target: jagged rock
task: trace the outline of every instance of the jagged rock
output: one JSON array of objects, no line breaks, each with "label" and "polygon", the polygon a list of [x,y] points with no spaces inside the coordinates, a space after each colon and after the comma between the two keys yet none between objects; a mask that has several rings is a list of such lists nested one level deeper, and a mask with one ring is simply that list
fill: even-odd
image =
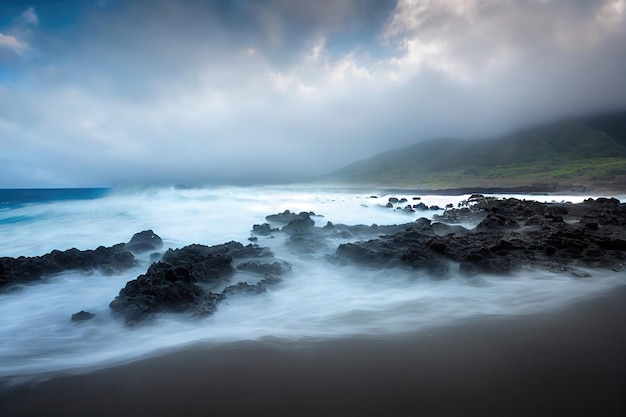
[{"label": "jagged rock", "polygon": [[237,271],[238,270],[264,275],[274,275],[276,276],[281,275],[287,271],[285,270],[290,270],[290,265],[284,262],[283,263],[276,261],[272,263],[262,263],[255,261],[248,261],[240,263],[237,267]]},{"label": "jagged rock", "polygon": [[280,279],[272,275],[268,275],[262,280],[255,284],[250,284],[246,282],[240,282],[234,285],[229,286],[225,288],[219,296],[219,300],[222,301],[227,299],[233,296],[240,295],[254,295],[266,292],[268,286],[278,283]]},{"label": "jagged rock", "polygon": [[566,271],[576,276],[583,274],[575,269],[576,265],[621,270],[626,259],[626,206],[613,199],[586,200],[582,204],[561,203],[555,204],[509,199],[480,198],[475,196],[476,204],[468,208],[448,210],[444,216],[437,216],[438,220],[466,218],[474,215],[482,220],[472,231],[461,227],[429,222],[420,219],[420,227],[409,227],[372,240],[339,245],[335,257],[336,261],[383,267],[403,265],[432,272],[438,277],[445,269],[439,267],[438,261],[452,261],[471,266],[474,271],[503,274],[524,267],[532,267]]},{"label": "jagged rock", "polygon": [[81,310],[80,312],[73,314],[72,313],[71,320],[73,322],[79,322],[86,321],[90,320],[95,317],[95,314]]},{"label": "jagged rock", "polygon": [[476,202],[483,201],[485,198],[485,196],[481,194],[473,194],[466,200],[469,202]]},{"label": "jagged rock", "polygon": [[231,265],[232,257],[222,253],[218,250],[214,250],[209,247],[202,245],[190,245],[183,248],[174,250],[170,249],[163,254],[162,263],[176,267],[184,268],[194,281],[201,281],[210,282],[229,277],[234,271]]},{"label": "jagged rock", "polygon": [[286,210],[282,213],[280,213],[266,216],[265,218],[270,222],[282,224],[287,224],[294,220],[301,218],[305,216],[311,216],[316,214],[313,212],[307,212],[309,213],[302,212],[298,214],[294,213],[289,210]]},{"label": "jagged rock", "polygon": [[477,225],[475,230],[490,230],[498,228],[518,228],[519,226],[515,219],[499,214],[488,214],[486,218]]},{"label": "jagged rock", "polygon": [[135,234],[131,239],[125,246],[126,250],[136,254],[152,251],[153,252],[162,248],[163,244],[162,239],[151,230],[147,230]]},{"label": "jagged rock", "polygon": [[261,224],[254,224],[253,227],[252,232],[255,234],[264,236],[271,235],[271,233],[278,229],[272,229],[271,227],[268,223],[265,223]]},{"label": "jagged rock", "polygon": [[[128,282],[109,306],[116,313],[124,317],[126,324],[133,325],[153,317],[160,312],[187,312],[197,316],[205,316],[214,312],[219,304],[226,296],[245,289],[255,288],[264,290],[267,285],[277,282],[276,276],[283,274],[290,269],[290,265],[285,262],[272,261],[273,255],[269,249],[250,244],[246,246],[234,241],[218,245],[210,246],[196,244],[177,249],[170,249],[163,254],[162,260],[151,265],[146,273]],[[253,285],[243,282],[230,286],[218,293],[213,291],[233,278],[239,270],[262,274],[264,279]],[[232,267],[234,258],[241,261],[236,269]]]},{"label": "jagged rock", "polygon": [[164,311],[180,312],[193,309],[198,300],[206,294],[196,283],[189,270],[183,266],[176,266],[163,262],[158,262],[151,265],[146,273],[127,283],[116,298],[108,305],[114,312],[123,314],[126,324],[133,325],[148,318],[153,317],[157,312]]},{"label": "jagged rock", "polygon": [[310,213],[301,212],[286,224],[281,230],[290,234],[297,233],[308,232],[315,224],[314,220],[310,218]]},{"label": "jagged rock", "polygon": [[137,262],[129,248],[147,247],[148,239],[152,242],[152,246],[158,246],[161,239],[151,231],[146,231],[135,234],[129,243],[121,243],[108,247],[101,246],[93,250],[81,250],[74,248],[62,251],[54,250],[47,254],[40,256],[11,258],[13,257],[0,257],[0,287],[40,280],[48,276],[70,270],[91,271],[98,271],[105,274],[113,274],[122,272],[135,266]]}]

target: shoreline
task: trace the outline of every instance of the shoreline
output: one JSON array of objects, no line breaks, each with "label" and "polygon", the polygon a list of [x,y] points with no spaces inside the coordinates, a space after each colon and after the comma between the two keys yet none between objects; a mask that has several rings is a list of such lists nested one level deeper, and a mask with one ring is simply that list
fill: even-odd
[{"label": "shoreline", "polygon": [[198,346],[84,374],[60,376],[34,384],[24,384],[0,390],[0,415],[8,417],[25,416],[90,416],[242,415],[469,416],[581,415],[620,416],[626,411],[626,335],[623,330],[626,314],[626,284],[596,295],[576,301],[563,308],[525,316],[501,316],[469,319],[451,326],[433,328],[415,333],[385,337],[363,337],[318,341],[267,340],[232,343],[216,346]]},{"label": "shoreline", "polygon": [[363,192],[368,192],[372,190],[379,190],[383,193],[390,194],[397,193],[429,195],[446,195],[455,196],[478,193],[483,194],[518,194],[541,195],[571,195],[592,196],[597,195],[606,197],[621,196],[626,196],[626,184],[605,183],[591,184],[542,184],[508,185],[446,186],[442,187],[430,186],[421,186],[417,184],[405,184],[401,185],[395,184],[342,182],[313,182],[276,184],[276,186],[291,185],[319,186],[323,188],[335,188],[348,189]]},{"label": "shoreline", "polygon": [[424,189],[408,187],[382,187],[385,192],[392,193],[408,192],[417,194],[432,195],[451,195],[455,196],[469,194],[518,194],[541,195],[580,195],[584,196],[589,195],[601,195],[609,197],[619,195],[619,196],[626,195],[626,188],[591,187],[536,185],[531,186],[490,187],[486,186],[472,187],[466,187],[435,189]]}]

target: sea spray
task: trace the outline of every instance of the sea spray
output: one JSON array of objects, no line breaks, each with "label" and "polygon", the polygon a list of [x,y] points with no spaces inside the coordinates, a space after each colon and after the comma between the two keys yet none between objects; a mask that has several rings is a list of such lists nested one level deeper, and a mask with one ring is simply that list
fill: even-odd
[{"label": "sea spray", "polygon": [[[271,248],[277,257],[290,263],[293,271],[262,295],[234,297],[221,305],[213,316],[198,319],[186,314],[161,314],[152,322],[130,329],[111,313],[108,305],[127,281],[146,271],[149,260],[146,254],[138,267],[123,274],[109,276],[68,272],[0,294],[0,378],[108,366],[194,343],[217,343],[273,337],[290,339],[333,338],[355,335],[384,335],[415,331],[482,315],[518,315],[553,309],[573,300],[624,283],[623,274],[589,271],[592,277],[583,279],[541,271],[526,270],[507,277],[491,276],[485,278],[485,286],[473,286],[456,273],[444,281],[433,281],[427,274],[395,270],[375,270],[330,264],[325,256],[346,239],[326,242],[329,246],[319,254],[303,256],[292,252],[282,237],[259,237],[257,244]],[[232,186],[200,189],[182,190],[171,188],[112,192],[98,200],[78,200],[31,203],[0,211],[0,219],[22,216],[26,221],[1,223],[3,240],[0,244],[0,256],[40,255],[54,249],[79,248],[84,250],[126,241],[138,230],[152,229],[163,238],[166,247],[176,248],[193,243],[212,245],[234,240],[246,243],[253,224],[264,223],[266,215],[286,210],[315,212],[314,220],[321,227],[327,222],[353,224],[386,224],[410,222],[422,216],[432,217],[437,211],[408,213],[385,207],[389,196],[380,193],[378,199],[370,198],[374,191],[278,187],[237,188]],[[469,196],[419,196],[429,205],[456,204]],[[71,315],[81,310],[96,313],[95,319],[72,324]]]}]

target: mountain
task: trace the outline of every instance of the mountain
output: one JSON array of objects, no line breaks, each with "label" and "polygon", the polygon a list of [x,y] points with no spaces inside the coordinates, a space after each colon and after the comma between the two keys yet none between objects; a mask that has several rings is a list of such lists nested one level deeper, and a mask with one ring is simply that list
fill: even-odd
[{"label": "mountain", "polygon": [[331,173],[326,179],[331,182],[393,186],[404,186],[424,188],[491,187],[507,187],[546,184],[565,186],[589,186],[600,185],[616,188],[626,189],[626,112],[576,119],[569,119],[547,125],[535,127],[494,139],[470,140],[444,138],[421,142],[408,147],[383,153],[366,160],[357,162]]}]

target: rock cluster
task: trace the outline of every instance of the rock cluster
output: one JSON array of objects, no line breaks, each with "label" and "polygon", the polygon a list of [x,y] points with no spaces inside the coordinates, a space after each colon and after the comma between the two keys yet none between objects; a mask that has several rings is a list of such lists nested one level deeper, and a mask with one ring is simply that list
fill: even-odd
[{"label": "rock cluster", "polygon": [[159,250],[163,244],[161,239],[151,229],[134,235],[128,243],[120,243],[110,247],[101,246],[94,250],[79,250],[75,248],[62,251],[56,250],[42,256],[28,257],[21,256],[17,258],[7,257],[0,257],[0,287],[39,280],[45,277],[70,270],[91,271],[95,270],[105,274],[112,274],[121,272],[135,266],[136,260],[134,255],[144,252]]},{"label": "rock cluster", "polygon": [[[585,277],[585,272],[580,268],[601,268],[623,270],[626,263],[626,205],[615,199],[588,199],[579,204],[563,203],[544,203],[514,199],[498,199],[474,195],[458,208],[447,207],[443,214],[434,216],[434,222],[425,218],[401,225],[345,225],[328,222],[323,226],[316,226],[315,218],[322,218],[311,212],[294,213],[288,210],[266,217],[267,223],[253,226],[251,234],[268,238],[283,234],[285,244],[294,253],[307,256],[320,253],[336,264],[353,264],[375,268],[403,268],[420,271],[434,279],[448,278],[452,269],[461,271],[471,282],[480,283],[480,273],[505,274],[522,268],[541,268]],[[176,249],[169,249],[141,275],[127,283],[109,306],[131,326],[163,312],[184,312],[202,316],[213,313],[221,301],[239,294],[257,294],[265,291],[268,286],[277,283],[292,268],[288,263],[275,258],[270,249],[253,244],[244,245],[237,241],[211,246],[195,244]],[[39,257],[0,258],[0,287],[42,279],[46,276],[69,270],[96,270],[106,273],[117,273],[137,265],[134,254],[156,251],[162,247],[162,241],[153,231],[147,230],[134,235],[129,242],[90,250],[55,251]],[[78,322],[91,319],[94,314],[82,311],[72,316],[72,321]],[[469,230],[456,223],[469,221],[477,225]]]},{"label": "rock cluster", "polygon": [[[132,325],[150,318],[160,312],[192,312],[196,315],[203,316],[213,313],[217,308],[218,303],[230,296],[240,293],[260,293],[266,290],[267,285],[278,282],[281,275],[289,269],[289,265],[275,260],[270,250],[252,244],[245,246],[237,242],[229,242],[220,245],[210,246],[195,244],[178,249],[170,249],[164,253],[161,261],[152,264],[144,274],[128,282],[118,295],[110,304],[110,308],[116,313],[124,317],[126,324]],[[224,287],[238,271],[256,274],[261,278],[254,284],[240,282]]]},{"label": "rock cluster", "polygon": [[392,234],[370,240],[343,244],[337,249],[335,260],[344,263],[356,263],[379,267],[403,266],[425,270],[435,278],[446,278],[448,265],[452,262],[461,263],[461,271],[505,274],[520,268],[536,267],[557,271],[568,271],[577,276],[585,275],[576,267],[597,267],[622,270],[626,259],[626,206],[615,199],[589,199],[580,204],[562,203],[543,203],[513,199],[483,198],[470,208],[452,209],[439,218],[482,218],[479,224],[471,230],[442,223],[432,223],[426,219],[421,219]]},{"label": "rock cluster", "polygon": [[[336,246],[332,242],[337,239],[350,239],[371,237],[394,232],[402,228],[402,226],[394,225],[379,226],[375,225],[355,225],[335,224],[328,222],[322,227],[316,226],[313,217],[321,217],[312,212],[301,212],[297,214],[286,210],[285,212],[266,216],[266,220],[281,228],[273,228],[268,223],[266,229],[270,230],[269,235],[273,233],[281,233],[287,237],[286,244],[291,252],[298,254],[312,254]],[[254,225],[251,233],[256,233],[261,225]]]}]

